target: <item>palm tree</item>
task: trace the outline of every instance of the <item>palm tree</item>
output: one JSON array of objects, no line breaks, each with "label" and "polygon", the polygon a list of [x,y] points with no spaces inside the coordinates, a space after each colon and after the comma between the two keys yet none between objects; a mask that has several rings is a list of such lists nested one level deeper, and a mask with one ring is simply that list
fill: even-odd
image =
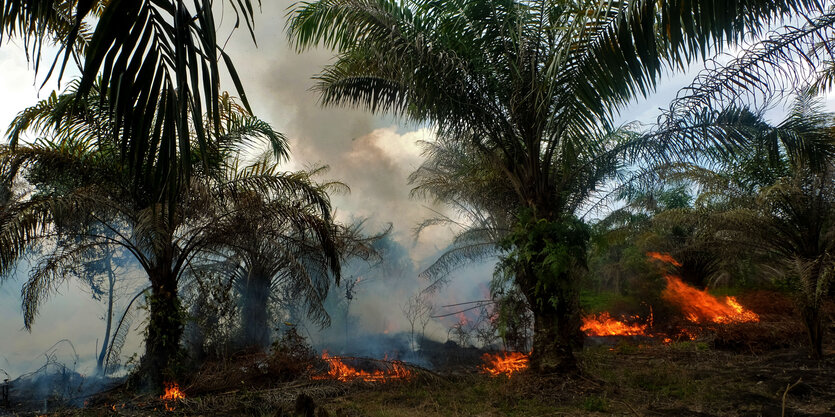
[{"label": "palm tree", "polygon": [[[332,280],[339,284],[339,273],[334,273],[334,260],[355,257],[370,259],[376,255],[370,244],[375,238],[362,237],[359,229],[346,227],[332,222],[328,213],[323,213],[318,202],[306,199],[295,190],[289,188],[279,192],[263,193],[244,190],[224,195],[219,210],[227,214],[205,232],[212,249],[195,267],[198,272],[211,272],[229,277],[232,288],[237,295],[241,319],[238,344],[244,348],[260,350],[269,347],[272,327],[269,320],[271,308],[290,301],[306,311],[309,319],[325,327],[331,320],[323,304]],[[278,171],[279,166],[270,155],[265,155],[253,164],[241,167],[237,159],[228,166],[226,178],[242,178],[253,175],[264,176],[289,175],[319,193],[323,199],[327,199],[328,193],[346,188],[343,184],[330,182],[318,184],[312,180],[314,176],[324,171],[326,167],[300,172],[283,174]],[[280,299],[280,294],[291,300]]]},{"label": "palm tree", "polygon": [[805,167],[794,167],[792,177],[782,178],[773,185],[763,190],[758,199],[759,209],[739,209],[724,214],[718,227],[733,232],[725,238],[734,242],[742,242],[759,253],[766,255],[767,265],[772,265],[773,270],[796,283],[798,306],[807,332],[810,352],[813,357],[819,359],[823,357],[822,344],[824,333],[821,311],[823,302],[833,281],[835,237],[835,167],[830,167],[823,171],[814,173]]},{"label": "palm tree", "polygon": [[[361,106],[373,111],[390,112],[436,127],[438,136],[473,146],[514,191],[519,218],[505,241],[504,265],[511,270],[534,310],[535,322],[532,368],[540,372],[577,368],[571,347],[580,332],[576,283],[584,267],[588,233],[577,212],[619,162],[628,146],[608,138],[613,115],[633,97],[651,92],[662,70],[679,68],[728,42],[736,42],[748,31],[756,32],[776,18],[815,6],[813,1],[737,1],[729,11],[726,1],[681,2],[640,0],[620,2],[517,1],[458,0],[441,2],[426,0],[322,0],[299,3],[291,13],[289,32],[299,50],[319,44],[338,50],[337,60],[317,77],[322,103]],[[675,148],[664,143],[660,150]]]},{"label": "palm tree", "polygon": [[835,59],[833,48],[826,47],[835,39],[835,6],[829,2],[819,4],[817,12],[799,14],[792,24],[777,28],[737,56],[730,57],[724,64],[714,64],[705,68],[690,85],[681,90],[664,117],[659,119],[662,129],[671,127],[680,121],[711,109],[723,109],[756,105],[761,109],[767,109],[774,99],[806,89],[816,92],[830,90],[835,84]]},{"label": "palm tree", "polygon": [[491,170],[489,164],[477,150],[467,144],[439,138],[436,142],[423,142],[425,161],[409,177],[410,184],[415,185],[410,194],[414,198],[430,199],[436,204],[444,204],[454,209],[454,217],[438,213],[434,217],[425,219],[416,229],[417,235],[431,227],[445,226],[455,231],[455,235],[450,245],[441,256],[421,273],[421,277],[432,280],[424,292],[434,292],[440,290],[447,282],[451,271],[466,263],[477,262],[501,255],[500,244],[510,231],[519,211],[514,191],[503,179],[501,173]]},{"label": "palm tree", "polygon": [[[324,221],[314,223],[298,215],[288,221],[296,227],[310,229],[326,243],[331,236],[330,220],[330,204],[325,195],[298,176],[275,172],[250,172],[228,179],[217,173],[223,166],[207,167],[198,161],[223,161],[216,156],[244,138],[266,138],[279,152],[284,150],[283,139],[270,128],[246,115],[235,115],[234,107],[222,118],[221,135],[212,141],[217,147],[209,148],[210,155],[195,157],[195,176],[172,192],[180,197],[174,200],[158,200],[154,188],[157,180],[152,174],[139,181],[119,161],[117,149],[120,130],[114,127],[107,115],[108,104],[91,95],[85,103],[72,96],[77,92],[71,89],[67,94],[52,97],[30,109],[25,110],[13,124],[12,134],[28,128],[47,134],[54,133],[58,147],[43,146],[41,141],[30,146],[2,149],[3,179],[24,175],[34,187],[49,187],[49,192],[32,193],[29,198],[12,206],[10,215],[0,230],[0,271],[5,276],[14,266],[16,261],[36,243],[48,244],[55,250],[33,269],[23,291],[25,326],[30,328],[40,305],[65,278],[64,272],[86,253],[97,247],[120,247],[132,254],[148,276],[151,288],[148,300],[150,313],[143,366],[147,367],[153,388],[158,390],[177,364],[184,319],[178,294],[179,283],[193,257],[212,244],[210,229],[231,215],[218,200],[246,193],[294,194],[297,200],[316,208]],[[335,276],[339,275],[339,258],[327,253],[328,265]],[[277,210],[269,214],[283,217],[288,212]],[[93,225],[113,233],[96,233]],[[54,181],[55,176],[67,181]]]},{"label": "palm tree", "polygon": [[683,174],[695,179],[702,186],[705,199],[713,208],[701,226],[703,237],[709,244],[718,245],[732,258],[738,251],[756,260],[762,273],[788,279],[797,284],[797,303],[808,334],[812,357],[822,358],[823,329],[820,309],[833,279],[835,242],[835,158],[835,114],[824,112],[820,101],[810,95],[803,95],[796,100],[789,116],[778,125],[765,127],[756,139],[757,145],[733,163],[714,171],[696,167]]}]

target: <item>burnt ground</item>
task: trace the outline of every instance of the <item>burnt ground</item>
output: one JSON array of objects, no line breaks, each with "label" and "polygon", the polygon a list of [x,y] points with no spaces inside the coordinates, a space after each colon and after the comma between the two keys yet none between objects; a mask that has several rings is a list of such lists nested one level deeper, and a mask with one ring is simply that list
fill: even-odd
[{"label": "burnt ground", "polygon": [[266,384],[244,379],[238,383],[239,375],[226,374],[222,390],[210,391],[196,382],[183,386],[188,399],[167,403],[174,411],[166,411],[166,404],[156,397],[135,395],[126,390],[110,392],[98,398],[85,408],[67,410],[53,414],[71,416],[116,415],[226,415],[295,416],[297,410],[309,409],[316,416],[370,417],[383,416],[555,416],[568,415],[681,416],[782,416],[785,401],[785,416],[835,416],[835,344],[828,344],[824,361],[813,361],[796,348],[753,354],[711,348],[707,342],[638,345],[623,343],[586,348],[580,355],[586,375],[569,379],[562,377],[540,377],[526,374],[494,378],[481,374],[473,367],[460,367],[439,373],[413,368],[415,376],[411,381],[381,383],[317,381],[302,377],[289,381]]}]

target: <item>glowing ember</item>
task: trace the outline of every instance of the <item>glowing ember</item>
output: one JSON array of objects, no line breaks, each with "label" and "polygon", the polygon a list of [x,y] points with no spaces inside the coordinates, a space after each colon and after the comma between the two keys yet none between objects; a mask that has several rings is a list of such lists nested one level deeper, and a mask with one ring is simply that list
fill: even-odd
[{"label": "glowing ember", "polygon": [[669,254],[667,253],[651,252],[647,252],[647,256],[653,259],[679,267],[683,265],[675,259]]},{"label": "glowing ember", "polygon": [[596,316],[593,315],[584,317],[581,329],[587,336],[625,336],[648,335],[647,328],[648,326],[644,324],[630,324],[615,319],[610,316],[608,312],[604,312]]},{"label": "glowing ember", "polygon": [[504,374],[506,374],[509,379],[513,373],[521,371],[528,367],[529,358],[528,355],[520,352],[506,352],[499,354],[495,354],[485,353],[482,357],[483,363],[482,368],[484,372],[489,374],[494,377]]},{"label": "glowing ember", "polygon": [[695,323],[711,322],[721,324],[752,322],[759,322],[759,316],[741,306],[734,297],[726,297],[723,303],[705,290],[699,290],[684,283],[678,277],[666,276],[667,286],[661,294],[664,299],[680,307],[683,313],[688,320]]},{"label": "glowing ember", "polygon": [[384,370],[377,370],[370,372],[362,370],[358,370],[344,363],[341,358],[329,356],[327,352],[323,350],[322,359],[328,363],[329,369],[328,374],[312,376],[312,379],[317,380],[331,379],[345,382],[357,380],[362,380],[368,382],[385,382],[393,380],[404,380],[412,377],[412,372],[407,369],[400,363],[396,361],[385,362],[390,365],[390,369]]}]

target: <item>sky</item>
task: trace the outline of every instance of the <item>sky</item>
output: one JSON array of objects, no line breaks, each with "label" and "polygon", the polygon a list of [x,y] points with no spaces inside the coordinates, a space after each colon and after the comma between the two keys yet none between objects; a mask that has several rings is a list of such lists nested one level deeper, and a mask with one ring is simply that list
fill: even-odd
[{"label": "sky", "polygon": [[[285,168],[291,170],[327,165],[331,168],[322,178],[342,181],[350,187],[350,194],[332,196],[338,219],[346,222],[367,218],[366,231],[375,232],[392,225],[391,239],[404,249],[410,265],[408,272],[385,277],[361,290],[353,309],[368,321],[369,331],[405,330],[399,305],[426,285],[415,272],[429,265],[449,242],[451,232],[442,228],[431,229],[416,239],[413,230],[421,220],[444,208],[410,198],[407,177],[422,162],[420,141],[432,140],[432,132],[425,127],[407,124],[390,117],[376,116],[360,110],[321,107],[311,89],[313,75],[333,58],[330,51],[320,49],[298,54],[289,46],[284,33],[284,17],[291,0],[263,2],[262,12],[256,16],[257,48],[243,28],[234,33],[226,49],[234,61],[256,114],[290,139],[292,159]],[[0,288],[0,368],[15,376],[38,367],[43,363],[43,352],[62,339],[70,340],[80,358],[79,369],[90,369],[92,358],[104,328],[102,303],[94,302],[80,284],[68,283],[44,305],[32,333],[23,330],[19,294],[22,278],[5,281]],[[55,86],[54,81],[39,91],[39,83],[21,47],[13,43],[4,43],[0,50],[0,127],[4,130],[17,112],[47,96]],[[681,87],[686,86],[701,67],[697,63],[686,73],[666,76],[650,97],[634,101],[621,112],[618,121],[652,123]],[[454,287],[437,295],[435,303],[439,305],[473,300],[483,295],[492,268],[482,265],[458,271]],[[219,34],[228,33],[234,20],[227,9]],[[381,304],[375,294],[391,294],[390,302]],[[440,323],[432,330],[442,339],[444,330]],[[72,358],[68,348],[62,347],[62,354]],[[224,88],[232,89],[228,77]]]}]

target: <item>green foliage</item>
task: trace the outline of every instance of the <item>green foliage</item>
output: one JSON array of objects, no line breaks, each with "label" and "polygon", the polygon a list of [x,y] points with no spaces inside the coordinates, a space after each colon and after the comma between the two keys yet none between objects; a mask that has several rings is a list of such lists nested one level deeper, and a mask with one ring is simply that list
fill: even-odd
[{"label": "green foliage", "polygon": [[583,400],[582,407],[584,411],[591,412],[605,412],[609,411],[609,406],[608,401],[605,396],[594,395],[590,395]]},{"label": "green foliage", "polygon": [[497,288],[493,285],[497,282],[494,278],[491,288],[492,298],[496,301],[495,310],[497,315],[494,323],[506,350],[521,352],[529,351],[532,337],[530,333],[533,328],[533,319],[527,299],[514,284]]},{"label": "green foliage", "polygon": [[501,243],[501,246],[505,252],[497,268],[515,274],[520,283],[534,298],[529,302],[541,305],[547,303],[555,307],[558,303],[555,293],[565,291],[575,278],[568,276],[578,270],[586,267],[584,260],[589,234],[588,227],[580,220],[572,217],[559,221],[550,221],[543,219],[537,219],[533,214],[523,213],[517,223]]},{"label": "green foliage", "polygon": [[639,311],[641,302],[636,296],[624,295],[618,293],[589,291],[581,291],[580,296],[580,304],[584,312],[589,313],[597,313],[605,311]]}]

